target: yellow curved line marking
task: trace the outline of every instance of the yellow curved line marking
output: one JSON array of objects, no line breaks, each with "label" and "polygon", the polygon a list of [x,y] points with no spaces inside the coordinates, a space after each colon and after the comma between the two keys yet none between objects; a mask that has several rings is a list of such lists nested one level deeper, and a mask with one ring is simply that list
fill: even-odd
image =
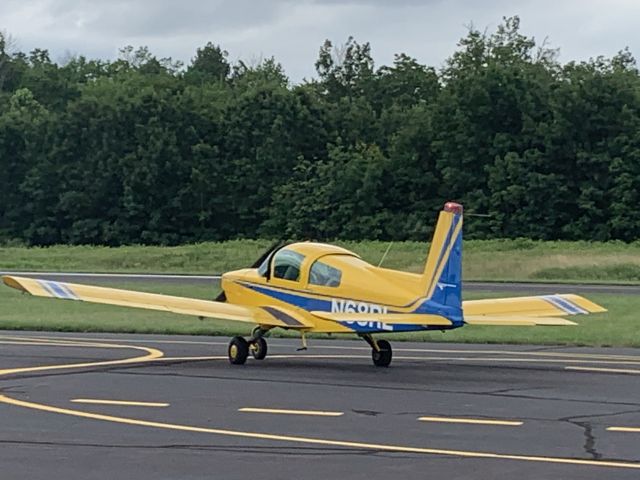
[{"label": "yellow curved line marking", "polygon": [[78,398],[78,399],[69,400],[73,403],[97,404],[110,405],[134,406],[153,407],[167,407],[171,405],[169,403],[153,402],[128,401],[114,400],[88,399]]},{"label": "yellow curved line marking", "polygon": [[361,449],[381,451],[437,455],[457,456],[461,457],[527,461],[532,462],[632,469],[640,469],[640,463],[589,460],[555,457],[516,455],[469,451],[414,447],[393,445],[334,440],[297,436],[270,434],[219,429],[150,421],[78,411],[18,400],[0,394],[0,402],[31,409],[128,425],[183,431],[247,438],[285,442]]},{"label": "yellow curved line marking", "polygon": [[451,423],[470,424],[487,425],[510,426],[519,426],[523,425],[523,421],[512,421],[489,419],[458,418],[448,417],[433,417],[425,416],[417,418],[419,421],[430,422]]},{"label": "yellow curved line marking", "polygon": [[0,376],[3,376],[22,373],[29,373],[43,371],[76,369],[80,368],[104,366],[120,365],[145,362],[158,359],[164,356],[164,353],[160,350],[147,347],[128,345],[89,343],[72,343],[68,344],[49,344],[53,346],[79,346],[95,348],[116,349],[132,349],[146,351],[146,355],[115,360],[56,365],[50,365],[30,367],[22,367],[0,370]]}]

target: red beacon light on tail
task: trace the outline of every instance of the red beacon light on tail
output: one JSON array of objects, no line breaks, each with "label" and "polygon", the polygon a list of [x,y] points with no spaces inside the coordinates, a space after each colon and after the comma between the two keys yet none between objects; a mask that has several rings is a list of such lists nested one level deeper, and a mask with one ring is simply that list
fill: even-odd
[{"label": "red beacon light on tail", "polygon": [[444,211],[449,212],[456,214],[462,214],[463,212],[463,207],[461,204],[454,202],[446,202],[444,206]]}]

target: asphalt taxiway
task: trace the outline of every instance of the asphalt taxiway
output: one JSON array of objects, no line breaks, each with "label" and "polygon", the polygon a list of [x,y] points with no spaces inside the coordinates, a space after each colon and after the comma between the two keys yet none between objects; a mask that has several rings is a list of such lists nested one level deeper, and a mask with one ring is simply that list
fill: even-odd
[{"label": "asphalt taxiway", "polygon": [[267,478],[271,479],[484,478],[640,479],[640,355],[634,349],[609,349],[410,343],[394,342],[394,360],[390,368],[374,368],[367,345],[353,341],[312,341],[310,350],[296,353],[297,341],[270,338],[267,360],[247,362],[245,366],[230,366],[226,358],[227,338],[206,337],[0,332],[0,477],[4,479],[224,479]]}]

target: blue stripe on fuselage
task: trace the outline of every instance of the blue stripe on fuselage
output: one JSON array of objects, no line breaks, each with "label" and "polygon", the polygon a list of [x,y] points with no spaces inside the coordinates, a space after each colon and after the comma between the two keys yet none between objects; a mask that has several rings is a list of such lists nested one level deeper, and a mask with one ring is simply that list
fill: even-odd
[{"label": "blue stripe on fuselage", "polygon": [[317,310],[318,311],[331,311],[331,301],[313,298],[277,289],[264,287],[259,285],[243,282],[242,285],[263,294],[309,311]]},{"label": "blue stripe on fuselage", "polygon": [[[459,309],[454,310],[450,308],[427,300],[419,305],[412,313],[436,314],[444,316],[454,323],[450,326],[424,326],[412,324],[376,325],[382,322],[352,322],[344,321],[338,322],[358,333],[399,332],[404,332],[424,330],[440,330],[451,329],[463,326],[462,315]],[[243,281],[240,284],[257,292],[298,307],[308,311],[325,311],[330,312],[332,308],[332,301],[314,298],[288,291],[281,290],[275,287],[267,287]],[[389,309],[388,313],[401,313]],[[381,304],[381,306],[389,308],[389,306]]]}]

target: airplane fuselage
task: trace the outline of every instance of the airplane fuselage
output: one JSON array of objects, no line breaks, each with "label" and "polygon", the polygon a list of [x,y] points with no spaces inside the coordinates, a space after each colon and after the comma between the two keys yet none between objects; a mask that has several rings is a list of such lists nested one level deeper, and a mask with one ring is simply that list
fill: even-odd
[{"label": "airplane fuselage", "polygon": [[[375,314],[401,313],[432,313],[434,309],[428,309],[428,301],[420,295],[420,275],[372,266],[362,260],[354,253],[338,247],[317,243],[305,242],[285,246],[282,250],[293,252],[284,261],[299,262],[292,267],[297,269],[293,275],[279,274],[278,254],[267,260],[265,265],[257,269],[246,269],[229,272],[222,276],[222,286],[228,302],[238,304],[260,307],[269,305],[292,309],[303,315],[313,311],[340,314],[370,314],[373,318],[355,321],[347,319],[338,322],[314,319],[316,332],[331,333],[359,333],[400,332],[456,328],[463,325],[462,318],[448,327],[397,324],[389,325],[375,319]],[[327,271],[333,271],[336,278],[321,285],[323,279],[314,277],[313,269],[319,261]]]}]

